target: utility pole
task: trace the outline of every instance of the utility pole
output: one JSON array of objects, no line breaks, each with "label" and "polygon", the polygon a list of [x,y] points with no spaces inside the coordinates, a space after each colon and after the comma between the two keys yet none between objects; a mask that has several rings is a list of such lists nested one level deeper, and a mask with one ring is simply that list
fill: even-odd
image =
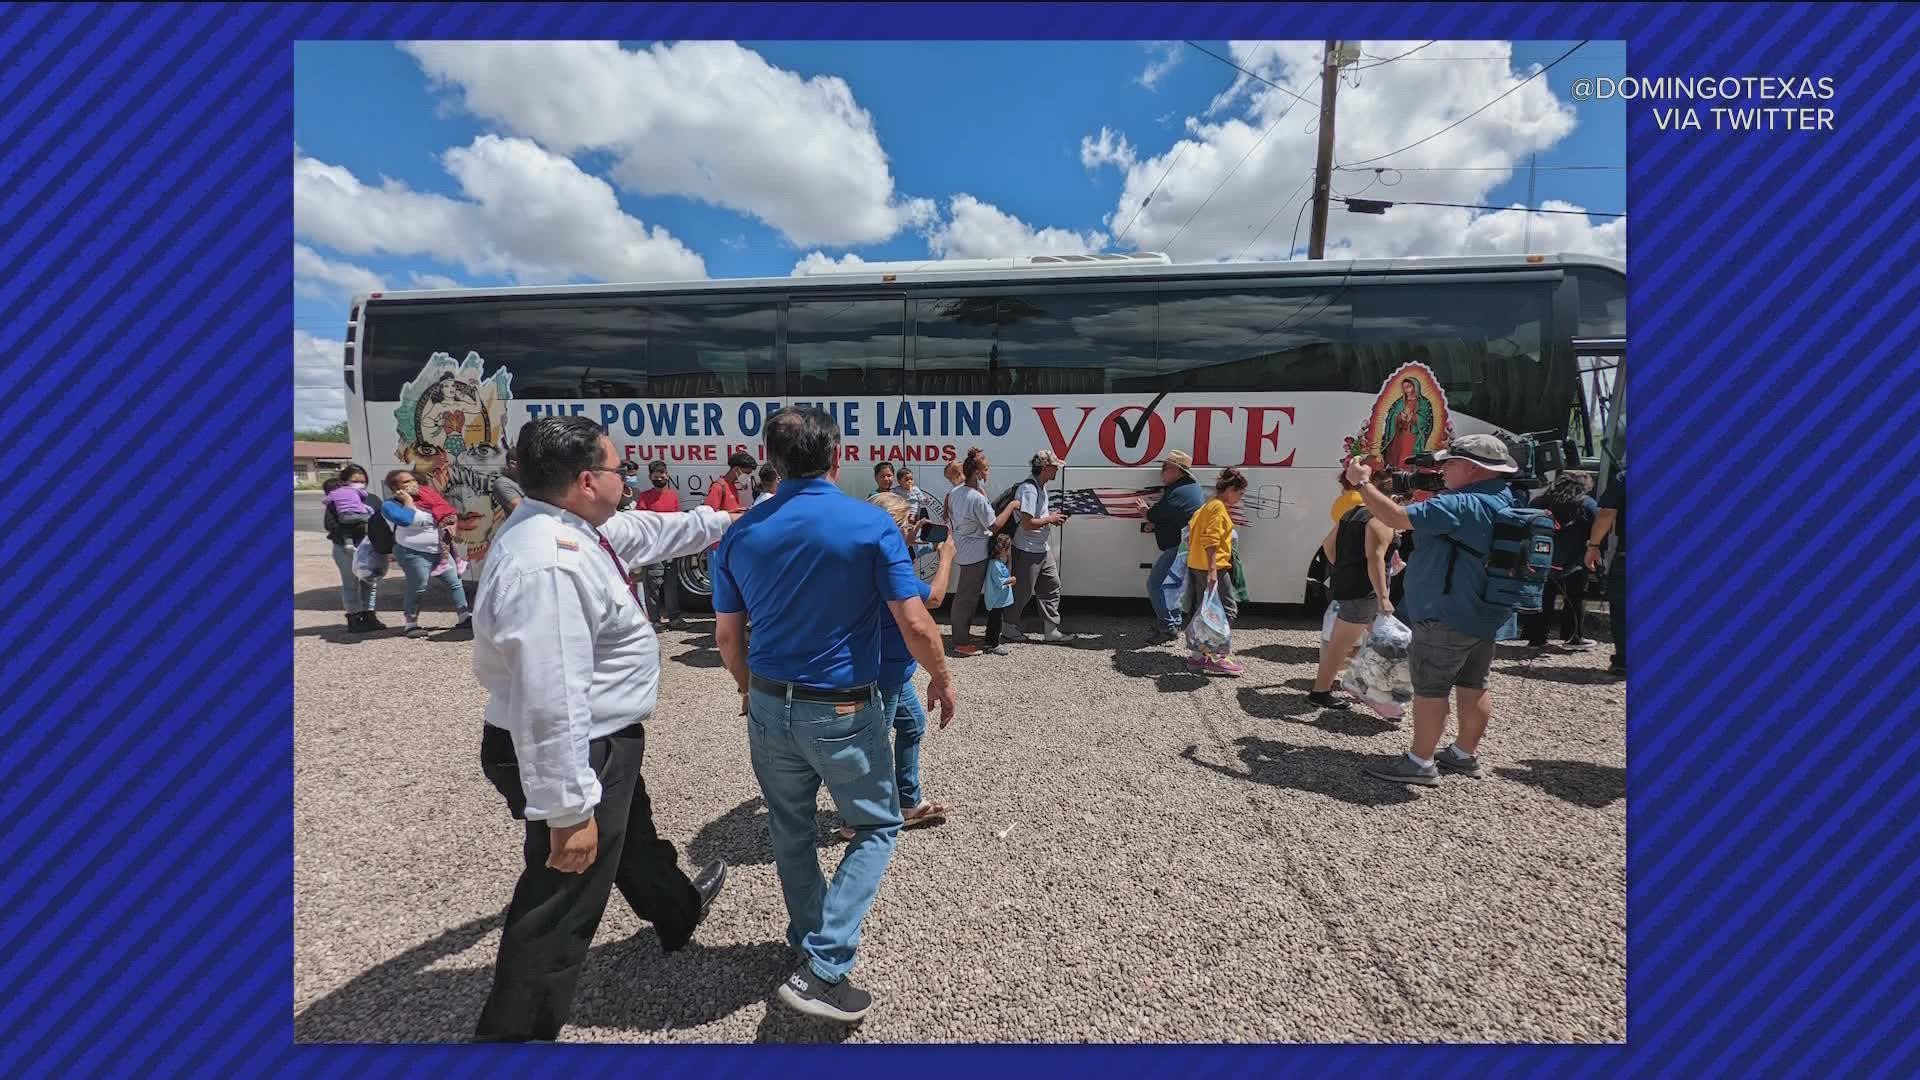
[{"label": "utility pole", "polygon": [[1523,253],[1532,254],[1530,239],[1532,218],[1535,201],[1535,183],[1537,172],[1537,152],[1531,156],[1529,175],[1529,186],[1527,200],[1525,228],[1523,242]]},{"label": "utility pole", "polygon": [[1338,41],[1326,40],[1323,66],[1315,186],[1313,200],[1313,220],[1310,235],[1309,258],[1317,260],[1324,257],[1328,220],[1334,136],[1335,100],[1340,68]]}]

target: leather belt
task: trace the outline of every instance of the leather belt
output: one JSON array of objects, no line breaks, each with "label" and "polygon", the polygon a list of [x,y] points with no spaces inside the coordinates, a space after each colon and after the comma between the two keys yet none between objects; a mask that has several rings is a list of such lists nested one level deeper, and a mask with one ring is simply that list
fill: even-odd
[{"label": "leather belt", "polygon": [[750,677],[750,687],[776,697],[809,702],[838,704],[851,703],[863,703],[871,699],[874,691],[872,684],[852,689],[821,689],[768,679],[753,673]]}]

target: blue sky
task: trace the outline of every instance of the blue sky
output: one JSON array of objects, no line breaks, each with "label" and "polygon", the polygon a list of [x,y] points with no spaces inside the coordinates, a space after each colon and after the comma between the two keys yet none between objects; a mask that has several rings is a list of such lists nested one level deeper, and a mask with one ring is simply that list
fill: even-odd
[{"label": "blue sky", "polygon": [[[1168,250],[1179,261],[1286,257],[1313,154],[1320,42],[1197,42],[1308,99],[1306,105],[1181,42],[970,42],[436,43],[302,42],[295,50],[297,421],[320,422],[339,410],[329,379],[298,374],[336,361],[349,292],[362,288],[788,275],[804,260],[901,260],[1099,250]],[[1525,202],[1527,157],[1538,153],[1537,205],[1608,211],[1626,210],[1624,107],[1572,100],[1566,91],[1573,77],[1624,73],[1625,44],[1592,41],[1545,75],[1445,135],[1376,164],[1400,171],[1339,173],[1334,189],[1379,198],[1504,205]],[[1339,93],[1335,161],[1375,156],[1415,142],[1501,94],[1572,42],[1365,42]],[[1333,213],[1328,256],[1439,255],[1521,250],[1525,215],[1404,206],[1381,218]],[[1532,250],[1588,250],[1625,257],[1625,223],[1574,215],[1535,216]]]}]

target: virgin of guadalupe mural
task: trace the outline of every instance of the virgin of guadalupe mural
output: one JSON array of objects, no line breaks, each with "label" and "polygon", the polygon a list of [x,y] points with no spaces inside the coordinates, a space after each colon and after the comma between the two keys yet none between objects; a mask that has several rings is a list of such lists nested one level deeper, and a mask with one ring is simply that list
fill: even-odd
[{"label": "virgin of guadalupe mural", "polygon": [[1343,461],[1358,459],[1376,469],[1404,469],[1413,455],[1432,452],[1444,447],[1452,436],[1452,424],[1445,394],[1431,369],[1421,362],[1411,362],[1398,369],[1384,382],[1360,434],[1345,440]]},{"label": "virgin of guadalupe mural", "polygon": [[503,466],[509,439],[505,428],[511,376],[503,367],[484,379],[484,359],[472,351],[460,363],[444,352],[432,354],[416,378],[403,386],[395,413],[398,444],[395,459],[413,468],[426,471],[459,514],[455,538],[466,547],[468,560],[484,559],[487,542],[497,522],[489,496],[491,481]]}]

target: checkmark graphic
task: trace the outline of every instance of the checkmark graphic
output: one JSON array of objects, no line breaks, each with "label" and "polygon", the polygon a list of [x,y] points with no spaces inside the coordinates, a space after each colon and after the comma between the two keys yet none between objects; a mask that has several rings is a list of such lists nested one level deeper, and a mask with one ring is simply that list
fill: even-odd
[{"label": "checkmark graphic", "polygon": [[1147,425],[1148,421],[1167,394],[1166,390],[1162,391],[1146,406],[1138,420],[1132,424],[1116,418],[1116,428],[1126,446],[1131,449],[1136,447]]}]

